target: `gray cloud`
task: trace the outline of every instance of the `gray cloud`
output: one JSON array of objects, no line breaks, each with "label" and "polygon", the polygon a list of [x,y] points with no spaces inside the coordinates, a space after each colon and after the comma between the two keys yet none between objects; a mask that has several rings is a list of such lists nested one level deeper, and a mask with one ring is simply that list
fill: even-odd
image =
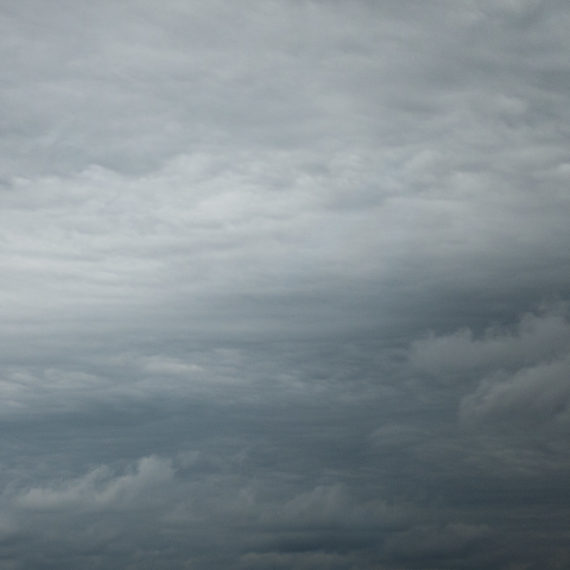
[{"label": "gray cloud", "polygon": [[27,2],[8,1],[0,10],[0,48],[4,51],[0,148],[0,310],[0,419],[3,441],[0,469],[0,567],[7,570],[169,568],[476,569],[561,568],[568,564],[567,530],[569,321],[568,72],[570,10],[563,1],[499,0],[416,2],[178,2]]},{"label": "gray cloud", "polygon": [[112,479],[106,469],[98,468],[79,478],[67,483],[60,488],[53,489],[33,488],[26,491],[16,499],[16,504],[26,510],[46,511],[103,509],[133,503],[143,493],[148,493],[153,487],[167,485],[172,478],[172,470],[169,464],[151,456],[140,460],[134,473],[120,476]]},{"label": "gray cloud", "polygon": [[569,361],[567,356],[566,359],[552,363],[539,365],[519,372],[510,378],[496,378],[483,382],[476,392],[466,398],[463,404],[462,412],[468,417],[489,417],[504,415],[508,422],[523,419],[524,425],[529,426],[536,422],[551,420],[555,422],[566,421],[569,396],[567,382]]}]

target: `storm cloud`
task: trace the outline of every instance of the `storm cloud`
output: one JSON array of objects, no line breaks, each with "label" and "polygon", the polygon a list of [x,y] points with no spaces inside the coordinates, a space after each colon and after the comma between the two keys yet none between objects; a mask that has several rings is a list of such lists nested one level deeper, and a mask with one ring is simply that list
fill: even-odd
[{"label": "storm cloud", "polygon": [[568,499],[570,406],[570,130],[570,8],[562,1],[514,0],[345,2],[290,0],[236,2],[9,0],[0,8],[2,62],[0,162],[0,430],[0,570],[142,569],[511,570],[563,569],[570,564]]}]

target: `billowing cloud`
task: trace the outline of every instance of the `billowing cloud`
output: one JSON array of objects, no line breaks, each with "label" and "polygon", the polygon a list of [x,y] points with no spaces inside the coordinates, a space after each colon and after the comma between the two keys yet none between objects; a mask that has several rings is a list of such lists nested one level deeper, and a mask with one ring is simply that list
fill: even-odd
[{"label": "billowing cloud", "polygon": [[468,418],[478,418],[479,420],[502,419],[507,422],[521,423],[530,429],[534,424],[549,421],[567,423],[570,392],[567,380],[570,369],[570,357],[561,360],[524,369],[510,377],[489,379],[482,383],[476,392],[466,397],[462,404],[462,414]]},{"label": "billowing cloud", "polygon": [[94,510],[122,507],[149,498],[149,494],[156,493],[161,487],[166,486],[172,481],[173,473],[170,464],[155,457],[151,456],[141,459],[138,463],[133,473],[113,477],[108,468],[98,467],[82,477],[61,484],[54,488],[39,488],[35,487],[25,491],[15,501],[20,508],[33,511]]},{"label": "billowing cloud", "polygon": [[443,375],[454,373],[480,374],[485,371],[501,369],[508,370],[518,370],[526,366],[549,361],[563,357],[570,351],[570,328],[564,306],[545,308],[542,313],[529,313],[524,315],[514,329],[508,330],[495,325],[485,330],[482,336],[476,338],[472,330],[464,329],[450,335],[440,336],[433,336],[413,342],[411,358],[413,364],[418,368],[436,375]]}]

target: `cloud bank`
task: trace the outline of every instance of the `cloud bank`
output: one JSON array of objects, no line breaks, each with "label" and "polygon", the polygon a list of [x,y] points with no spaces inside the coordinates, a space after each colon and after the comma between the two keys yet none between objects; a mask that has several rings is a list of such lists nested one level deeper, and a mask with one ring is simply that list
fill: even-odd
[{"label": "cloud bank", "polygon": [[0,465],[0,570],[85,569],[254,569],[401,570],[565,568],[569,563],[568,532],[570,317],[568,92],[570,11],[563,1],[504,0],[459,2],[212,1],[50,2],[8,0],[0,10],[0,47],[4,51],[0,148],[0,419],[3,441]]}]

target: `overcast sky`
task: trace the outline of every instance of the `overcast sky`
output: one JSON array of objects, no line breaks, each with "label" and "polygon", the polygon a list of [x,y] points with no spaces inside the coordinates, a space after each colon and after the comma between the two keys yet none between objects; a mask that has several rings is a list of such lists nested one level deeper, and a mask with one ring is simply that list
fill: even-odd
[{"label": "overcast sky", "polygon": [[0,199],[0,570],[92,569],[97,570],[550,570],[570,567],[570,319],[570,9],[567,0],[97,0],[4,0],[0,7],[1,78]]}]

